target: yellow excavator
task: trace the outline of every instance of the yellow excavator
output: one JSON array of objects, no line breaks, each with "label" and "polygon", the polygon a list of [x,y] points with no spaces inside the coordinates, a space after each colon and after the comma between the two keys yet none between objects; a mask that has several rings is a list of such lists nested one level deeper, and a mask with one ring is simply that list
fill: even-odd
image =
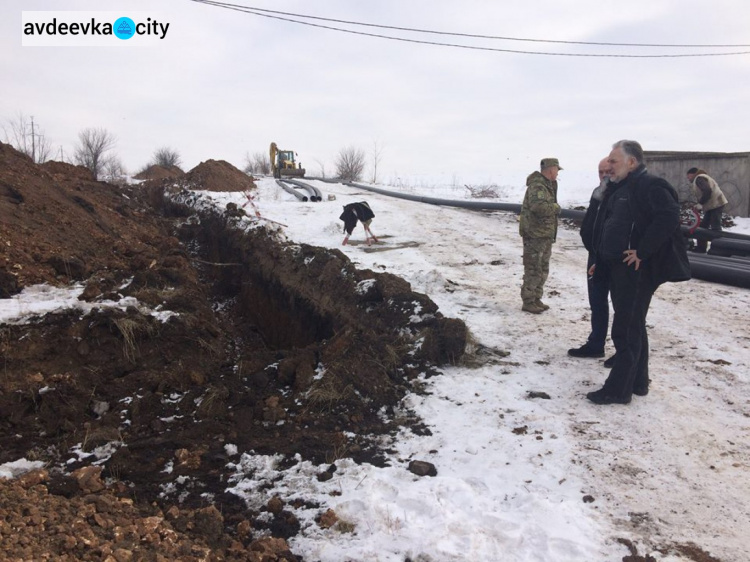
[{"label": "yellow excavator", "polygon": [[279,150],[275,142],[270,143],[270,161],[274,178],[281,178],[282,176],[291,177],[304,177],[305,173],[305,169],[299,163],[295,162],[295,155],[294,151],[288,150]]}]

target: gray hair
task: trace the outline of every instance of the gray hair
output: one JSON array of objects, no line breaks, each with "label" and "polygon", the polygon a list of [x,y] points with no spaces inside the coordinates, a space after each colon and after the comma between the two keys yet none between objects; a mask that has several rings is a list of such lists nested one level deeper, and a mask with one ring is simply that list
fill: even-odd
[{"label": "gray hair", "polygon": [[625,155],[632,157],[636,160],[638,164],[643,164],[644,160],[644,153],[642,147],[637,141],[629,140],[621,140],[613,144],[612,149],[621,149]]}]

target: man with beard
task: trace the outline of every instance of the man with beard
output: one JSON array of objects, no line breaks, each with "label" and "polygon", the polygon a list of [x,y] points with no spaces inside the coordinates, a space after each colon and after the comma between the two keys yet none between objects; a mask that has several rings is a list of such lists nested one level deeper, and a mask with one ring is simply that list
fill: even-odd
[{"label": "man with beard", "polygon": [[652,296],[660,284],[666,281],[682,281],[690,278],[690,268],[680,226],[680,209],[676,191],[666,180],[649,174],[644,163],[642,146],[635,141],[623,140],[614,144],[608,159],[610,167],[610,182],[601,205],[598,219],[594,227],[594,245],[596,249],[596,268],[601,263],[607,267],[614,314],[612,337],[616,351],[616,360],[602,388],[587,394],[587,398],[596,404],[629,404],[633,394],[645,396],[649,390],[648,356],[649,348],[646,327],[646,318]]}]

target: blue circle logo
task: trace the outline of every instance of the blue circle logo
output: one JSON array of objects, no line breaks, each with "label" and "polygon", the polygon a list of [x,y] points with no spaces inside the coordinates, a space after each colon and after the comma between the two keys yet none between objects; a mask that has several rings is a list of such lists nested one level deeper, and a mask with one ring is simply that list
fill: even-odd
[{"label": "blue circle logo", "polygon": [[134,22],[131,18],[125,17],[120,17],[114,22],[113,27],[113,32],[119,39],[124,40],[130,39],[135,33],[136,26]]}]

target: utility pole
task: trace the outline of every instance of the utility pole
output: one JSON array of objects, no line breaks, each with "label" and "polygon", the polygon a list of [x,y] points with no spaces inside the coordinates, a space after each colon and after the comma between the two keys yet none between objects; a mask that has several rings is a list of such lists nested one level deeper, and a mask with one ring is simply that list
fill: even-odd
[{"label": "utility pole", "polygon": [[32,148],[32,160],[35,164],[36,163],[35,152],[35,138],[34,125],[33,114],[31,117],[31,126]]}]

